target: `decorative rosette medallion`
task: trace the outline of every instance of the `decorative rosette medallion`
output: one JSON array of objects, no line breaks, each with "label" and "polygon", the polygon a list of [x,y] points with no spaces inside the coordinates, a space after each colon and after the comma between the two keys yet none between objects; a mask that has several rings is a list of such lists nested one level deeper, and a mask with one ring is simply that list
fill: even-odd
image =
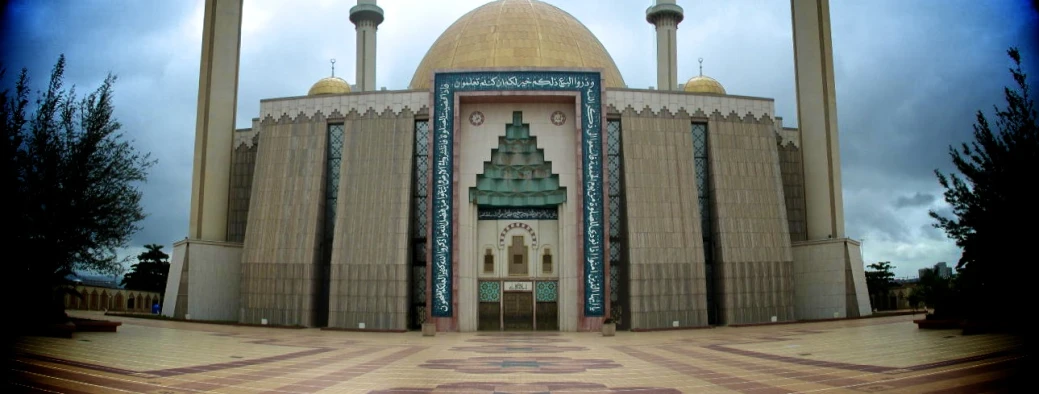
[{"label": "decorative rosette medallion", "polygon": [[550,119],[553,124],[557,126],[562,126],[566,121],[566,115],[561,111],[556,111],[551,114]]},{"label": "decorative rosette medallion", "polygon": [[484,123],[485,117],[483,113],[479,111],[473,111],[469,117],[469,121],[471,125],[475,126],[479,126]]}]

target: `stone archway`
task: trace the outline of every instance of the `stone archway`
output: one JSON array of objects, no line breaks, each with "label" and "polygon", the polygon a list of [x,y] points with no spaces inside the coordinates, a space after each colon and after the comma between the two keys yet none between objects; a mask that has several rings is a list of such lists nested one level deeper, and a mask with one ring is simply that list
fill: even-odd
[{"label": "stone archway", "polygon": [[101,292],[100,299],[100,307],[99,309],[107,311],[107,310],[111,309],[110,301],[111,299],[106,289]]},{"label": "stone archway", "polygon": [[95,310],[99,309],[99,294],[95,291],[97,290],[91,290],[89,298],[88,310]]}]

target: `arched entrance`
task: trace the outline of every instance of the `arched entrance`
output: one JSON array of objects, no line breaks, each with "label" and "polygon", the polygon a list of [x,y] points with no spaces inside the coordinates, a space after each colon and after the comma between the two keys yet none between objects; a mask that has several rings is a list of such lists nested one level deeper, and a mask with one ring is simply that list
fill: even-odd
[{"label": "arched entrance", "polygon": [[107,310],[111,309],[110,301],[110,297],[107,291],[102,291],[101,296],[101,303],[100,301],[101,307],[99,308],[103,310]]},{"label": "arched entrance", "polygon": [[[415,228],[424,228],[429,241],[416,237],[413,245],[427,256],[424,290],[427,314],[439,331],[472,331],[480,329],[481,311],[491,308],[479,294],[497,294],[496,305],[501,316],[505,282],[525,282],[522,287],[531,289],[535,323],[541,320],[539,311],[553,312],[553,307],[540,308],[541,302],[554,303],[559,331],[597,330],[609,310],[608,266],[606,262],[605,178],[601,74],[594,71],[507,71],[438,72],[433,75],[437,86],[428,128],[416,127],[416,174],[429,174],[427,179],[416,178],[415,207],[425,206],[428,210],[415,209],[414,217],[429,219]],[[538,247],[528,246],[527,266],[530,276],[508,275],[508,250],[496,248],[497,220],[537,222]],[[486,218],[487,210],[508,208],[518,210],[541,208],[554,213],[552,218],[506,216],[499,218]],[[533,267],[542,263],[544,245],[551,243],[552,274],[543,274]],[[495,268],[493,275],[481,272],[488,244]],[[543,298],[534,290],[540,288],[555,292]],[[494,155],[510,161],[495,161]],[[537,143],[526,142],[536,136]],[[485,291],[494,285],[496,292]],[[551,281],[554,286],[538,284]]]},{"label": "arched entrance", "polygon": [[92,290],[90,294],[89,303],[89,310],[95,310],[99,309],[99,305],[100,301],[99,298],[99,294],[94,290]]}]

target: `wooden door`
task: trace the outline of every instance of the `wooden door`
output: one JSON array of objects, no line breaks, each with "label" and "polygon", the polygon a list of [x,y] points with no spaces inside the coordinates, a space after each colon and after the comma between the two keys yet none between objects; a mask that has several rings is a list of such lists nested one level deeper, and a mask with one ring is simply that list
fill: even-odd
[{"label": "wooden door", "polygon": [[504,292],[502,302],[504,330],[533,330],[534,311],[533,308],[533,292]]}]

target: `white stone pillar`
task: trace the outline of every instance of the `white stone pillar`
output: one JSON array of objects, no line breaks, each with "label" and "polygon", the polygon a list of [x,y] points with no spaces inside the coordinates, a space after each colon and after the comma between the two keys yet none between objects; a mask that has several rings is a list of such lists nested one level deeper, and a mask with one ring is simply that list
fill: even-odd
[{"label": "white stone pillar", "polygon": [[241,244],[226,243],[231,163],[234,136],[240,52],[243,0],[205,0],[192,181],[188,238],[174,244],[171,268],[164,297],[163,314],[167,316],[203,320],[236,320],[238,306]]},{"label": "white stone pillar", "polygon": [[807,233],[808,240],[845,237],[836,101],[828,0],[791,0],[798,120],[801,135],[806,205]]},{"label": "white stone pillar", "polygon": [[356,5],[350,9],[350,21],[356,25],[356,77],[357,91],[376,91],[376,39],[377,27],[384,21],[383,10],[376,5],[376,0],[358,0]]},{"label": "white stone pillar", "polygon": [[243,0],[205,0],[205,7],[198,98],[189,226],[188,238],[212,241],[226,241],[231,158],[236,109]]},{"label": "white stone pillar", "polygon": [[676,32],[678,24],[684,19],[684,13],[682,7],[678,6],[675,0],[656,0],[655,5],[647,9],[646,14],[647,21],[656,27],[657,39],[657,89],[666,91],[678,89],[677,68],[677,53]]}]

